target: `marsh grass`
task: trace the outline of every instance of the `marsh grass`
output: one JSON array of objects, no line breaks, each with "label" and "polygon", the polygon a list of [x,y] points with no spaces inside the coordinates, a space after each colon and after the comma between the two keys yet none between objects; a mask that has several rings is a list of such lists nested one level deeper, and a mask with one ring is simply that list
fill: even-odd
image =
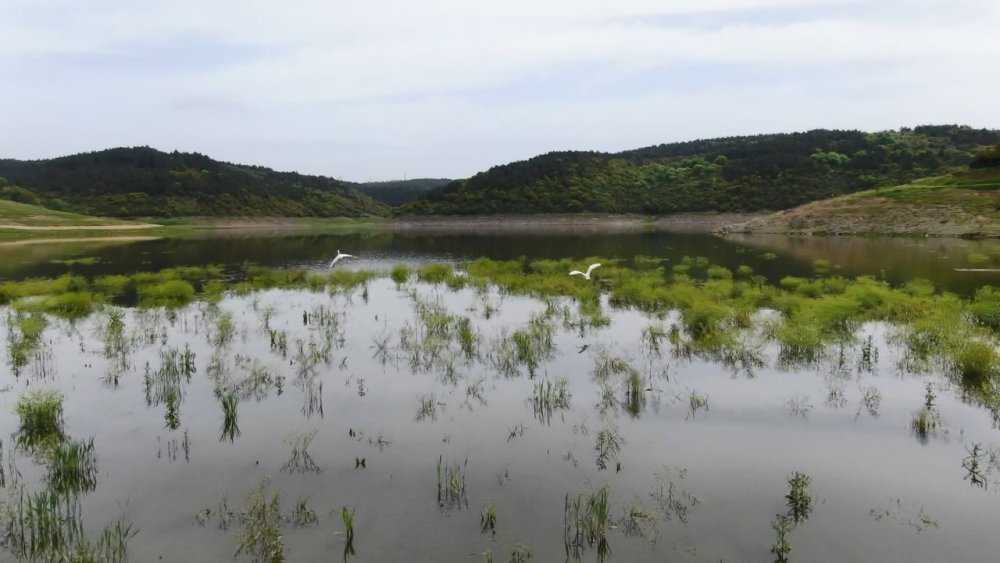
[{"label": "marsh grass", "polygon": [[33,360],[37,361],[41,359],[43,345],[42,334],[47,326],[47,322],[43,314],[35,312],[30,314],[23,311],[17,311],[6,316],[6,323],[8,327],[7,338],[7,347],[8,363],[15,377],[20,377],[25,367]]},{"label": "marsh grass", "polygon": [[220,441],[227,441],[231,443],[241,434],[238,424],[238,406],[239,400],[235,392],[228,392],[220,397],[220,402],[223,413],[223,421],[220,433]]},{"label": "marsh grass", "polygon": [[496,506],[494,502],[489,503],[484,505],[481,511],[481,520],[480,524],[482,533],[490,532],[493,537],[496,533],[497,517]]},{"label": "marsh grass", "polygon": [[58,445],[65,440],[63,421],[63,395],[58,391],[50,389],[36,389],[24,393],[18,400],[15,406],[15,411],[20,418],[20,422],[16,437],[18,446],[32,452]]},{"label": "marsh grass", "polygon": [[597,434],[594,448],[597,453],[596,460],[596,465],[599,470],[605,470],[610,462],[616,461],[618,454],[627,441],[616,426],[611,422],[606,422],[605,425]]},{"label": "marsh grass", "polygon": [[699,412],[702,411],[708,412],[709,408],[709,399],[707,395],[703,395],[692,389],[687,398],[688,406],[689,410],[688,411],[687,419],[696,417]]},{"label": "marsh grass", "polygon": [[437,484],[437,497],[439,509],[447,510],[457,508],[467,507],[465,470],[468,463],[468,459],[463,463],[445,463],[440,455],[436,466]]},{"label": "marsh grass", "polygon": [[603,560],[610,551],[610,547],[607,540],[607,534],[613,524],[609,496],[609,488],[605,486],[597,490],[586,494],[582,493],[573,498],[566,494],[564,502],[564,542],[567,558],[580,559],[582,551],[588,547],[597,546],[598,559]]},{"label": "marsh grass", "polygon": [[0,516],[0,544],[19,560],[123,563],[128,560],[128,542],[139,532],[133,526],[120,519],[106,526],[95,541],[88,538],[84,530],[82,509],[79,495],[58,493],[50,488],[37,493],[26,492],[22,486],[10,491],[10,498]]},{"label": "marsh grass", "polygon": [[556,411],[569,410],[569,401],[571,396],[569,390],[569,381],[565,378],[560,378],[554,381],[548,380],[535,383],[533,389],[533,393],[530,399],[536,419],[545,424],[550,424],[553,415]]},{"label": "marsh grass", "polygon": [[289,519],[293,526],[298,527],[303,527],[315,524],[320,520],[315,510],[308,506],[308,497],[300,497],[296,502]]},{"label": "marsh grass", "polygon": [[59,494],[75,494],[93,491],[96,487],[98,470],[93,438],[86,441],[64,441],[49,448],[45,453],[46,464],[48,468],[46,480],[50,489]]},{"label": "marsh grass", "polygon": [[279,493],[270,493],[270,480],[265,478],[259,485],[246,496],[245,505],[239,516],[242,527],[237,534],[238,547],[235,556],[246,553],[255,561],[273,563],[284,562],[284,545],[281,524],[282,520],[279,501]]}]

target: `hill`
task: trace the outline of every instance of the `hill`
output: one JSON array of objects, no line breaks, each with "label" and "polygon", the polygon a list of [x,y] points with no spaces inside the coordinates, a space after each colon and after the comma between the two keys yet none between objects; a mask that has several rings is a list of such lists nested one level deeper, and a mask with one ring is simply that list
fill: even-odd
[{"label": "hill", "polygon": [[692,211],[748,211],[782,209],[879,186],[903,184],[918,178],[942,174],[969,163],[973,153],[982,146],[1000,142],[1000,131],[942,124],[871,133],[856,131],[819,130],[797,133],[734,137],[665,144],[617,153],[583,152],[553,152],[524,161],[503,165],[433,190],[419,200],[400,206],[398,214],[444,214],[564,213],[583,212],[661,214]]},{"label": "hill", "polygon": [[85,214],[118,217],[231,216],[336,217],[383,216],[389,213],[388,207],[342,182],[327,177],[275,171],[268,168],[220,162],[198,153],[163,152],[147,147],[111,149],[45,160],[27,161],[8,159],[0,160],[0,176],[22,188],[14,199],[58,210],[71,210]]},{"label": "hill", "polygon": [[916,235],[986,237],[1000,236],[1000,167],[976,168],[948,175],[923,179],[895,187],[874,189],[807,204],[746,222],[723,227],[722,232],[815,234]]},{"label": "hill", "polygon": [[452,180],[444,179],[421,178],[417,179],[359,183],[350,185],[370,197],[387,205],[395,207],[417,199],[429,191],[449,184]]}]

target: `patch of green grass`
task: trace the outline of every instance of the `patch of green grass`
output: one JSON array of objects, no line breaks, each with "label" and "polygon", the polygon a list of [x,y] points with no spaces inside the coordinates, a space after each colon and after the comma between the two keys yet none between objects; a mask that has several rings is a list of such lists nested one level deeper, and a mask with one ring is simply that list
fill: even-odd
[{"label": "patch of green grass", "polygon": [[15,411],[21,419],[17,435],[17,440],[19,445],[33,451],[39,448],[53,446],[62,442],[65,438],[63,426],[63,396],[59,391],[51,389],[33,389],[23,394],[18,400],[15,407]]},{"label": "patch of green grass", "polygon": [[137,290],[140,304],[145,307],[179,307],[189,304],[195,297],[195,288],[191,283],[184,280],[176,279],[152,284],[139,286]]}]

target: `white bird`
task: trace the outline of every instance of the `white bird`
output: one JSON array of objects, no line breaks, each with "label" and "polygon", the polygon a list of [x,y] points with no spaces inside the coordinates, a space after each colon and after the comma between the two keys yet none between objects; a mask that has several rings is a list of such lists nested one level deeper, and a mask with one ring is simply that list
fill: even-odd
[{"label": "white bird", "polygon": [[332,260],[329,266],[329,269],[332,269],[335,264],[340,260],[344,258],[353,258],[354,256],[349,254],[341,253],[338,248],[336,257]]},{"label": "white bird", "polygon": [[571,271],[568,275],[582,275],[585,279],[590,280],[591,278],[591,272],[602,265],[599,263],[594,263],[589,266],[585,273],[578,270]]}]

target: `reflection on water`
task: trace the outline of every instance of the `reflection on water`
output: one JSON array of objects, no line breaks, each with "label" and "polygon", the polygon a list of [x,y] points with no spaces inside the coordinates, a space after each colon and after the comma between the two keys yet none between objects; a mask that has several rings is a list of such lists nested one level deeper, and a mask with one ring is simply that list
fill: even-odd
[{"label": "reflection on water", "polygon": [[0,279],[55,276],[70,271],[87,275],[123,273],[189,265],[256,263],[267,267],[288,267],[325,268],[338,250],[359,256],[347,266],[354,268],[388,267],[398,263],[412,264],[430,261],[463,261],[485,256],[496,259],[585,257],[595,256],[630,259],[637,255],[660,257],[669,265],[686,256],[702,256],[734,270],[743,263],[774,282],[787,275],[807,276],[813,273],[814,260],[828,260],[835,271],[848,276],[873,275],[897,284],[918,277],[930,279],[941,288],[967,295],[984,284],[1000,285],[1000,271],[955,271],[961,269],[987,270],[1000,267],[1000,242],[927,238],[795,237],[776,235],[729,235],[724,238],[709,234],[651,232],[573,233],[530,233],[495,232],[437,233],[371,231],[345,234],[264,234],[254,231],[201,238],[165,239],[128,243],[63,243],[0,248]]},{"label": "reflection on water", "polygon": [[[88,534],[121,517],[141,531],[128,546],[134,560],[218,561],[233,557],[242,538],[257,538],[240,555],[265,553],[279,541],[289,561],[330,560],[332,554],[359,561],[477,561],[490,551],[499,562],[531,554],[532,560],[695,561],[764,561],[789,547],[792,561],[989,561],[1000,547],[993,528],[997,505],[993,460],[997,441],[989,411],[962,401],[962,391],[939,373],[910,373],[888,327],[874,323],[810,360],[780,359],[776,347],[752,333],[724,355],[702,354],[681,331],[676,313],[662,317],[609,307],[604,298],[599,316],[568,299],[540,300],[511,296],[490,288],[471,290],[379,279],[352,290],[268,290],[171,311],[110,309],[74,323],[52,319],[37,342],[43,354],[0,382],[0,428],[19,428],[13,404],[28,389],[56,387],[65,394],[62,433],[95,449],[98,479],[75,496]],[[8,480],[36,489],[51,484],[53,460],[8,448],[23,476]],[[17,322],[0,327],[0,342],[16,341]],[[324,250],[302,248],[293,252],[317,256]],[[344,239],[319,241],[344,248]]]}]

